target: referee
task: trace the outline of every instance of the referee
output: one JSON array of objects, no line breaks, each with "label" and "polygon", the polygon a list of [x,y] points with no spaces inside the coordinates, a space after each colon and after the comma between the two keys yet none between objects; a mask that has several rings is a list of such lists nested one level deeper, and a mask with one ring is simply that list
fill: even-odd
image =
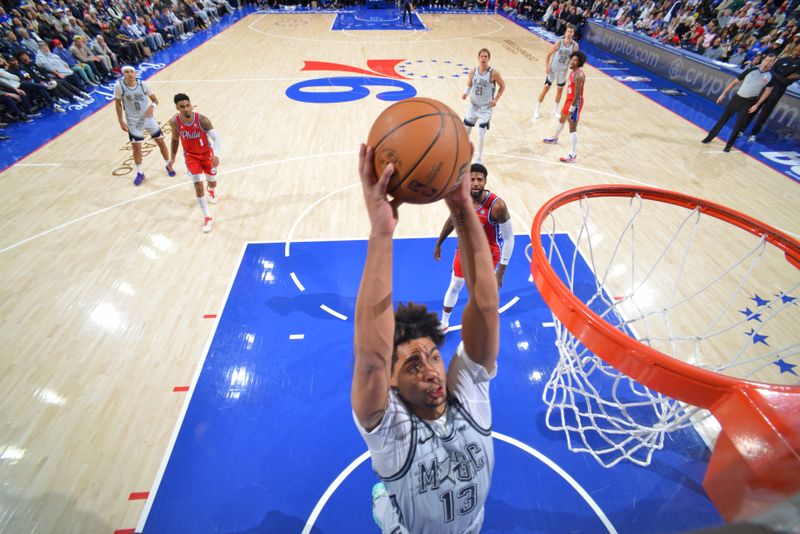
[{"label": "referee", "polygon": [[770,70],[777,58],[773,52],[765,56],[758,67],[752,67],[744,71],[727,85],[717,100],[717,104],[721,104],[728,92],[732,90],[735,85],[741,81],[741,85],[726,106],[721,116],[701,143],[709,143],[717,136],[724,125],[733,115],[737,114],[732,133],[726,144],[724,151],[729,152],[738,136],[744,129],[763,101],[767,99],[772,91],[773,83],[773,77]]},{"label": "referee", "polygon": [[748,142],[754,142],[756,137],[759,133],[778,102],[784,94],[789,85],[800,79],[800,46],[796,46],[790,55],[782,57],[776,61],[772,70],[773,77],[773,89],[768,98],[760,109],[758,116],[748,138]]}]

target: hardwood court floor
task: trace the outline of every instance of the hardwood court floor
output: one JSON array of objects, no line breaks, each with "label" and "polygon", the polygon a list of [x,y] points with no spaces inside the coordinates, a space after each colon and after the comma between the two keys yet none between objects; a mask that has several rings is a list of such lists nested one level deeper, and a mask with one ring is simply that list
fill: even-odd
[{"label": "hardwood court floor", "polygon": [[[144,160],[148,178],[139,189],[131,186],[132,175],[112,176],[128,155],[112,106],[103,109],[2,175],[7,201],[0,206],[0,264],[2,275],[2,372],[0,379],[3,424],[0,439],[0,530],[10,532],[107,532],[136,525],[143,504],[127,501],[129,493],[150,489],[185,398],[172,387],[190,384],[213,323],[202,315],[216,313],[245,240],[364,238],[368,231],[356,174],[356,152],[374,117],[387,105],[373,96],[346,104],[306,104],[287,99],[285,89],[298,81],[337,74],[300,71],[305,60],[327,61],[365,68],[367,59],[444,59],[473,66],[482,46],[493,51],[492,64],[503,74],[508,88],[494,115],[483,158],[490,172],[488,187],[503,196],[512,211],[516,232],[526,232],[538,207],[554,194],[573,187],[602,182],[641,182],[701,196],[749,213],[790,232],[800,232],[796,209],[800,202],[800,187],[742,153],[721,154],[721,144],[701,145],[702,131],[590,66],[580,133],[579,162],[569,166],[558,162],[568,143],[566,132],[557,148],[539,142],[552,131],[551,119],[530,120],[534,99],[543,81],[547,43],[501,17],[477,15],[423,15],[428,32],[330,32],[333,15],[259,15],[255,13],[148,80],[163,103],[156,112],[161,123],[170,119],[172,94],[186,91],[200,112],[210,117],[222,139],[220,203],[212,208],[216,225],[211,235],[200,232],[201,215],[179,162],[177,178],[168,178],[155,151]],[[446,213],[444,206],[402,207],[398,236],[436,236]],[[412,79],[419,95],[441,99],[463,114],[462,90],[466,79]]]}]

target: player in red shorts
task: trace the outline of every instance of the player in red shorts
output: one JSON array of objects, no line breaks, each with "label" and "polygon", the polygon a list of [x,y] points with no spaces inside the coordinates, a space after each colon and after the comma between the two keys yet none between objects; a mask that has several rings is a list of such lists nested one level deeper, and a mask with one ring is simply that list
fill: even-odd
[{"label": "player in red shorts", "polygon": [[[509,213],[505,202],[495,194],[485,189],[488,176],[488,170],[480,163],[473,163],[470,168],[471,192],[473,205],[489,245],[495,270],[498,288],[502,286],[504,274],[514,246],[514,235]],[[464,275],[461,268],[460,251],[457,249],[454,261],[450,284],[444,298],[441,326],[444,332],[448,330],[450,316],[465,282]],[[439,262],[441,256],[441,246],[445,239],[455,228],[449,217],[445,222],[434,249],[434,259]]]},{"label": "player in red shorts", "polygon": [[[217,168],[219,164],[220,139],[208,118],[193,111],[192,105],[187,95],[180,93],[175,95],[174,100],[178,114],[169,121],[172,133],[171,144],[171,156],[167,167],[170,171],[174,164],[177,153],[179,141],[183,148],[187,170],[193,182],[198,202],[204,214],[203,232],[211,232],[213,220],[210,214],[208,204],[209,200],[214,205],[217,201],[217,193],[215,189],[217,184]],[[207,181],[208,201],[204,194],[204,189],[202,181],[204,174]]]},{"label": "player in red shorts", "polygon": [[556,144],[558,141],[558,137],[566,121],[569,120],[569,128],[571,140],[571,151],[568,156],[560,158],[560,161],[567,163],[575,163],[577,155],[577,126],[581,110],[584,102],[583,93],[585,76],[581,68],[586,63],[586,55],[582,52],[578,51],[570,55],[569,69],[571,70],[567,92],[567,99],[561,111],[561,116],[553,136],[549,138],[545,138],[543,142],[549,144]]}]

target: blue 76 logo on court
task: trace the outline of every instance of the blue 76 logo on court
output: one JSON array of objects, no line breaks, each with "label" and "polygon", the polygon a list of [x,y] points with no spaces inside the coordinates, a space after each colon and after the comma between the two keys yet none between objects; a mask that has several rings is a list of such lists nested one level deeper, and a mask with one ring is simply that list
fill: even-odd
[{"label": "blue 76 logo on court", "polygon": [[356,76],[340,76],[316,78],[296,83],[286,89],[285,93],[288,98],[304,103],[325,104],[350,102],[362,99],[370,95],[370,87],[387,88],[375,94],[377,98],[384,101],[392,102],[414,97],[417,93],[416,89],[404,80],[409,79],[396,72],[395,67],[404,59],[382,59],[378,60],[367,60],[367,66],[369,70],[344,64],[316,61],[305,61],[301,71],[332,71],[356,74]]}]

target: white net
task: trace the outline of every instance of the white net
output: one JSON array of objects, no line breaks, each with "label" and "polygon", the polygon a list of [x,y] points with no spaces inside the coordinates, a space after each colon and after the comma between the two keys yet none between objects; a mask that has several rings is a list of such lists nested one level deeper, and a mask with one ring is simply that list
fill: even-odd
[{"label": "white net", "polygon": [[[785,260],[783,253],[761,238],[695,209],[691,210],[634,196],[585,198],[552,211],[540,228],[542,243],[549,262],[561,281],[588,307],[616,329],[661,352],[698,367],[744,379],[800,386],[800,311],[798,295],[800,272]],[[564,431],[570,450],[588,453],[608,468],[625,459],[640,465],[649,465],[654,451],[664,447],[665,433],[696,424],[711,414],[651,390],[623,374],[591,352],[554,316],[556,343],[560,356],[542,394],[547,406],[546,423],[549,429]]]}]

